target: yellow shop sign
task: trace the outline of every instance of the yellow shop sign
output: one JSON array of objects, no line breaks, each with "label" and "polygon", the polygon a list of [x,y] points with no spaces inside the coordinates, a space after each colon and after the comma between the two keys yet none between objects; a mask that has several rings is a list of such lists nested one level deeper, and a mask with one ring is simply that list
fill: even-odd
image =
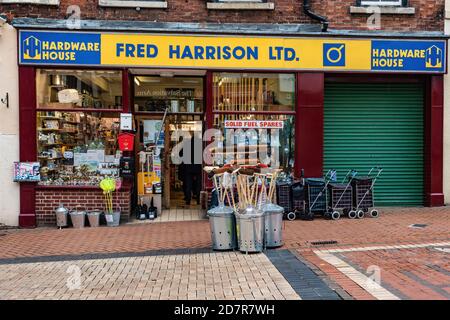
[{"label": "yellow shop sign", "polygon": [[356,71],[371,72],[421,72],[442,73],[446,72],[446,40],[351,39],[236,36],[139,34],[70,32],[33,31],[20,31],[19,58],[20,64],[82,65],[99,66],[178,68],[278,70]]}]

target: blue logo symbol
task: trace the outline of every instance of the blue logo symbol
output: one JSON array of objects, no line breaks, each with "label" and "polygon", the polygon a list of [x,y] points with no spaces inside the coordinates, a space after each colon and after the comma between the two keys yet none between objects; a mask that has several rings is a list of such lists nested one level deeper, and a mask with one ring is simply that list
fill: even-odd
[{"label": "blue logo symbol", "polygon": [[324,44],[323,47],[323,65],[326,67],[343,67],[346,65],[345,50],[345,44],[339,43],[335,43],[331,44]]},{"label": "blue logo symbol", "polygon": [[42,50],[41,45],[41,41],[35,37],[34,36],[30,36],[24,40],[22,45],[23,47],[23,53],[24,59],[37,60],[41,59],[41,52]]},{"label": "blue logo symbol", "polygon": [[439,48],[434,45],[432,46],[426,50],[426,68],[442,68],[443,60],[443,51]]}]

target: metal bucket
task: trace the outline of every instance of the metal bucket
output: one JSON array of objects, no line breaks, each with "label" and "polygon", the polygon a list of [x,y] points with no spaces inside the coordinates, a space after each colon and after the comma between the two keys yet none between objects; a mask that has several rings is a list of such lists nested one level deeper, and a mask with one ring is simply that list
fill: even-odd
[{"label": "metal bucket", "polygon": [[101,211],[90,211],[92,212],[88,212],[87,214],[90,227],[98,227],[100,223],[100,217]]},{"label": "metal bucket", "polygon": [[79,229],[84,228],[85,224],[85,211],[74,211],[70,212],[70,215],[73,227]]},{"label": "metal bucket", "polygon": [[59,204],[61,205],[59,207],[55,209],[56,219],[56,223],[58,228],[67,227],[68,225],[68,209],[64,208],[63,204]]},{"label": "metal bucket", "polygon": [[106,222],[107,222],[107,226],[111,227],[115,227],[119,226],[120,222],[120,219],[121,211],[115,211],[111,214],[105,214]]},{"label": "metal bucket", "polygon": [[264,215],[265,225],[265,246],[269,248],[279,247],[283,245],[282,234],[283,218],[284,208],[279,206],[275,204],[270,203],[263,206],[262,209]]},{"label": "metal bucket", "polygon": [[253,252],[261,252],[264,247],[264,216],[262,212],[258,211],[253,207],[248,207],[239,213],[235,213],[237,221],[238,240],[239,250],[246,253]]},{"label": "metal bucket", "polygon": [[223,206],[214,207],[207,212],[209,217],[213,250],[232,250],[237,247],[236,232],[236,223],[234,214],[234,210],[230,207],[221,205]]}]

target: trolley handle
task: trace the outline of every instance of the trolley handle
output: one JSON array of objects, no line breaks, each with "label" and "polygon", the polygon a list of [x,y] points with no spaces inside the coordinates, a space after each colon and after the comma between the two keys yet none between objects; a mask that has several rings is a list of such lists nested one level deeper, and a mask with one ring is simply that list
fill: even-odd
[{"label": "trolley handle", "polygon": [[350,176],[349,182],[350,181],[357,175],[357,171],[354,169],[350,169],[347,173],[342,181],[342,183],[345,183]]},{"label": "trolley handle", "polygon": [[337,171],[335,169],[331,169],[325,174],[324,179],[327,180],[329,182],[333,180],[336,180],[337,175]]},{"label": "trolley handle", "polygon": [[[371,168],[368,174],[369,178],[371,176],[378,177],[380,175],[383,170],[384,169],[380,166],[376,166]],[[376,171],[376,173],[372,173],[374,172]]]}]

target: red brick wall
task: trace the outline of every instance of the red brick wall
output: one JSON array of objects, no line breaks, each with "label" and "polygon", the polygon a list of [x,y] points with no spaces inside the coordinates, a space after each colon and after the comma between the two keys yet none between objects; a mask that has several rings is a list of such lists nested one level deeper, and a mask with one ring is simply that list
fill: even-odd
[{"label": "red brick wall", "polygon": [[[168,0],[168,9],[142,9],[139,13],[133,8],[108,8],[98,7],[98,0],[61,0],[60,7],[36,5],[0,5],[0,12],[11,12],[16,16],[21,17],[26,16],[48,18],[65,18],[67,7],[74,4],[81,6],[81,19],[126,20],[141,20],[162,22],[166,21],[179,22],[224,22],[235,23],[239,22],[252,23],[316,23],[304,14],[302,10],[303,0],[275,0],[275,10],[268,11],[206,10],[206,0]],[[444,25],[444,0],[410,0],[408,5],[416,9],[416,15],[381,15],[381,30],[412,31],[430,30],[435,31],[443,31]],[[350,6],[355,5],[357,0],[311,0],[313,11],[328,17],[330,21],[330,28],[339,29],[367,29],[367,23],[368,15],[356,14],[349,14]]]},{"label": "red brick wall", "polygon": [[[36,189],[36,218],[38,226],[49,225],[56,225],[56,217],[54,211],[62,202],[67,209],[75,209],[78,204],[82,210],[100,210],[104,211],[104,198],[101,190],[91,189],[80,189],[76,190],[60,189]],[[119,204],[122,211],[121,221],[128,221],[130,214],[131,195],[129,190],[123,189],[122,190],[114,193],[113,204],[115,210]]]}]

